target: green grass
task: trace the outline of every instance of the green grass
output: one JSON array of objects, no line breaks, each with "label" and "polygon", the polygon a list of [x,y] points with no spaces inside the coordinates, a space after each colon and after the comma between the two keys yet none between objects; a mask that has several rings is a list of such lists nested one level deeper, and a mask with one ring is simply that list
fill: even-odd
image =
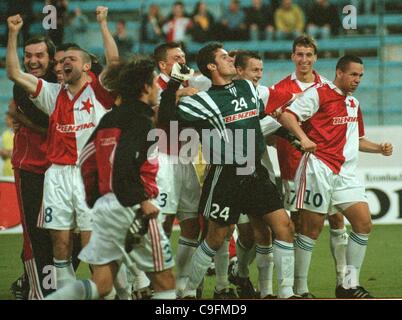
[{"label": "green grass", "polygon": [[[382,298],[402,298],[402,243],[401,239],[402,229],[402,225],[377,225],[374,228],[370,237],[365,262],[361,274],[361,284],[372,293],[375,297]],[[332,258],[329,248],[329,236],[328,229],[325,227],[316,245],[313,254],[312,262],[310,270],[309,285],[310,290],[316,297],[325,298],[334,298],[335,280],[335,272]],[[20,261],[20,255],[22,243],[22,235],[0,235],[0,300],[8,299],[12,299],[9,289],[10,284],[22,273],[22,265]],[[214,277],[207,277],[203,297],[206,298],[211,298],[213,293],[214,281]],[[78,278],[84,278],[89,276],[88,266],[82,264],[78,272]],[[254,263],[251,267],[251,279],[255,285],[257,275]],[[173,250],[176,251],[178,234],[176,231],[173,236]]]}]

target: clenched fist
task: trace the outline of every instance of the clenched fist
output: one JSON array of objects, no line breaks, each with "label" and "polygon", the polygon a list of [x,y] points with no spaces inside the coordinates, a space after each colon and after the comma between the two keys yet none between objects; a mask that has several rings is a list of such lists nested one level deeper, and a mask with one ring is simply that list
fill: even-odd
[{"label": "clenched fist", "polygon": [[23,21],[22,17],[18,14],[13,16],[8,17],[7,21],[9,30],[11,32],[18,33],[20,29],[21,29],[23,25]]},{"label": "clenched fist", "polygon": [[381,143],[380,145],[381,147],[381,151],[382,155],[387,156],[391,156],[393,152],[393,145],[390,143]]},{"label": "clenched fist", "polygon": [[108,12],[108,7],[102,6],[98,6],[96,9],[96,17],[98,22],[100,23],[106,21]]}]

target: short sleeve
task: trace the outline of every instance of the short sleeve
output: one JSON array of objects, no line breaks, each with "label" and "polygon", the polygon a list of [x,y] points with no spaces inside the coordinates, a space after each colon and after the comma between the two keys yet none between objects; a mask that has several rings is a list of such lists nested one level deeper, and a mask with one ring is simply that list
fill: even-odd
[{"label": "short sleeve", "polygon": [[286,106],[290,103],[294,96],[293,94],[285,90],[280,90],[269,88],[268,90],[267,88],[268,94],[265,104],[265,113],[270,114],[279,108],[285,107]]},{"label": "short sleeve", "polygon": [[260,120],[260,122],[262,133],[264,137],[269,135],[271,134],[281,127],[281,124],[270,116],[266,116],[266,117]]},{"label": "short sleeve", "polygon": [[114,104],[115,100],[116,97],[109,91],[104,87],[103,86],[98,76],[92,72],[91,71],[88,73],[92,80],[91,85],[94,91],[95,95],[97,99],[106,110],[107,110],[111,109]]},{"label": "short sleeve", "polygon": [[39,79],[36,91],[34,95],[30,96],[31,101],[42,111],[49,115],[54,111],[57,98],[62,86],[61,84],[53,83],[48,82],[42,79]]},{"label": "short sleeve", "polygon": [[303,122],[307,120],[313,116],[317,112],[319,108],[319,96],[316,88],[309,88],[291,104],[286,110],[291,112],[297,116],[299,121]]}]

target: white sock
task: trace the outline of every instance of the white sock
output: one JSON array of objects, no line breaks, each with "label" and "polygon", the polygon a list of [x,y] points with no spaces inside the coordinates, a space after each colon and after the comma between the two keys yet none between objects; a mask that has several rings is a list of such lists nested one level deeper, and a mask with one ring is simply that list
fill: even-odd
[{"label": "white sock", "polygon": [[53,293],[47,296],[44,300],[94,300],[99,299],[99,295],[97,287],[95,283],[91,280],[87,279],[88,280],[77,280],[66,285],[60,289],[57,290]]},{"label": "white sock", "polygon": [[76,276],[73,267],[71,263],[71,259],[67,260],[60,260],[53,258],[54,264],[56,271],[56,285],[57,289],[60,289],[70,283],[76,280]]},{"label": "white sock", "polygon": [[295,241],[296,245],[295,250],[295,294],[301,294],[309,292],[308,286],[307,281],[308,283],[308,274],[311,261],[312,251],[316,241],[304,235],[299,234]]},{"label": "white sock", "polygon": [[349,239],[346,254],[347,268],[351,268],[350,276],[352,276],[347,279],[345,278],[348,284],[344,285],[344,287],[348,286],[351,287],[360,286],[359,280],[360,270],[363,263],[366,251],[369,235],[367,234],[356,233],[351,230],[349,237]]},{"label": "white sock", "polygon": [[205,275],[207,271],[211,264],[212,259],[216,255],[216,251],[209,247],[205,240],[199,245],[199,246],[196,250],[191,260],[191,269],[190,276],[186,288],[186,292],[190,291],[191,293],[195,292]]},{"label": "white sock", "polygon": [[186,238],[180,236],[177,249],[176,258],[176,287],[177,295],[181,296],[184,290],[190,274],[191,259],[195,251],[198,246],[198,241]]},{"label": "white sock", "polygon": [[258,277],[260,292],[260,297],[263,298],[268,295],[273,295],[273,290],[272,286],[274,261],[273,254],[273,249],[272,245],[268,246],[257,245],[256,246],[256,263],[258,270]]},{"label": "white sock", "polygon": [[241,242],[238,237],[236,242],[236,246],[237,266],[237,275],[242,278],[246,278],[249,277],[249,265],[254,256],[255,250],[253,245],[253,247],[249,249],[243,246]]},{"label": "white sock", "polygon": [[215,263],[216,283],[215,287],[217,291],[224,289],[229,287],[228,275],[229,257],[229,240],[225,239],[222,245],[219,250],[216,251],[216,254],[214,259]]},{"label": "white sock", "polygon": [[114,300],[116,299],[116,295],[117,295],[115,287],[113,286],[110,292],[106,294],[103,298],[103,300]]},{"label": "white sock", "polygon": [[146,275],[144,271],[140,270],[134,262],[132,262],[128,267],[129,270],[134,278],[133,287],[133,289],[137,291],[144,288],[148,287],[150,285],[150,281]]},{"label": "white sock", "polygon": [[274,262],[275,268],[277,272],[278,282],[278,298],[288,298],[294,295],[293,291],[294,277],[294,248],[293,243],[289,243],[284,241],[274,240],[273,245],[273,250]]},{"label": "white sock", "polygon": [[337,286],[341,285],[343,284],[346,266],[346,253],[348,241],[348,235],[345,227],[342,229],[330,229],[330,247],[331,251],[335,264],[336,270],[336,274]]},{"label": "white sock", "polygon": [[126,266],[122,263],[114,281],[114,288],[115,286],[117,297],[118,295],[119,300],[131,300],[131,286],[128,281],[127,274],[127,270]]},{"label": "white sock", "polygon": [[156,292],[155,291],[151,299],[154,300],[172,300],[176,299],[176,293],[174,289],[170,290],[168,290]]}]

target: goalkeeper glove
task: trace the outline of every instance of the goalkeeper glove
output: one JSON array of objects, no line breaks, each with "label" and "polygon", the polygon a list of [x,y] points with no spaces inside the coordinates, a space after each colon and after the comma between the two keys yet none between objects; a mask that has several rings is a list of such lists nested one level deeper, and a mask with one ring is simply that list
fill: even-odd
[{"label": "goalkeeper glove", "polygon": [[144,216],[141,211],[142,210],[137,210],[134,218],[127,232],[125,242],[125,249],[127,253],[131,252],[134,246],[140,244],[142,241],[144,235],[148,233],[149,218],[145,217]]},{"label": "goalkeeper glove", "polygon": [[186,81],[193,77],[194,71],[194,70],[190,68],[186,65],[184,64],[180,64],[176,62],[173,66],[172,69],[171,74],[171,78],[181,83],[182,82]]}]

